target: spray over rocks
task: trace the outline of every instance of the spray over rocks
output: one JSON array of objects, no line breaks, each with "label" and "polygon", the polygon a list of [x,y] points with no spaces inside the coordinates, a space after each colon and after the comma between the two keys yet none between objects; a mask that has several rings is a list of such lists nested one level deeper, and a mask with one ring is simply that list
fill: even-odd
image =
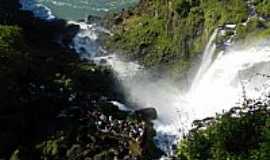
[{"label": "spray over rocks", "polygon": [[[87,28],[82,24],[81,31],[73,40],[74,47],[81,58],[90,60],[100,65],[110,65],[115,74],[121,82],[128,100],[136,108],[127,108],[133,110],[147,108],[156,108],[158,115],[158,119],[153,121],[157,134],[155,138],[157,146],[168,154],[172,153],[179,139],[192,128],[192,121],[212,116],[218,113],[228,110],[242,99],[242,83],[246,85],[248,97],[260,96],[258,89],[253,89],[259,84],[263,84],[262,80],[250,80],[255,73],[267,71],[269,67],[270,57],[270,49],[266,43],[260,43],[251,47],[238,49],[231,47],[215,56],[216,48],[215,40],[218,30],[214,31],[204,52],[204,57],[189,91],[185,92],[178,89],[178,84],[167,78],[158,79],[154,77],[142,66],[135,62],[126,61],[114,53],[108,53],[100,44],[98,39],[100,34],[110,34],[110,32],[104,29],[98,29],[93,25]],[[124,104],[121,108],[127,109]]]},{"label": "spray over rocks", "polygon": [[51,11],[47,6],[37,3],[36,0],[20,0],[20,4],[22,5],[22,9],[25,10],[32,11],[35,16],[40,18],[44,20],[49,20],[47,21],[54,20],[56,18],[52,13]]},{"label": "spray over rocks", "polygon": [[[121,82],[127,98],[130,103],[133,103],[136,108],[127,108],[125,105],[115,101],[113,103],[118,105],[124,110],[132,110],[141,109],[146,107],[155,108],[158,113],[158,119],[154,121],[154,125],[157,132],[156,141],[158,146],[168,154],[173,151],[173,147],[177,142],[179,138],[188,132],[194,120],[201,119],[212,116],[225,110],[228,110],[243,98],[243,85],[247,92],[247,97],[254,98],[259,98],[264,90],[269,87],[268,82],[264,79],[254,78],[255,73],[262,73],[269,74],[270,60],[270,51],[269,42],[260,43],[256,45],[239,49],[235,48],[231,48],[214,56],[216,49],[215,40],[218,30],[214,31],[205,49],[202,62],[189,91],[185,92],[181,92],[178,88],[178,84],[174,83],[168,78],[156,79],[142,66],[135,62],[126,61],[114,53],[109,53],[101,46],[100,39],[100,35],[105,34],[111,35],[110,31],[95,24],[91,24],[72,22],[80,26],[80,32],[73,38],[73,42],[70,46],[79,54],[81,58],[94,62],[100,65],[110,65],[115,74]],[[23,8],[33,10],[33,5],[22,5],[31,7],[25,7]]]}]

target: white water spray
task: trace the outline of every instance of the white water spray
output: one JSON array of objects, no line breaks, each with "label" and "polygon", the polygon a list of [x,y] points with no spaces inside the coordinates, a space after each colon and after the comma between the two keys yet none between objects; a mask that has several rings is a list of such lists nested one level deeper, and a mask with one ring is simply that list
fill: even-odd
[{"label": "white water spray", "polygon": [[228,110],[233,107],[235,103],[239,102],[243,96],[242,91],[241,81],[245,81],[248,82],[246,88],[247,96],[253,98],[259,98],[255,96],[256,91],[254,87],[260,84],[263,84],[263,81],[257,82],[253,81],[252,78],[256,73],[267,71],[269,69],[270,55],[270,49],[269,44],[257,45],[252,47],[239,50],[232,49],[225,54],[217,58],[204,74],[200,80],[196,82],[196,88],[194,88],[187,94],[188,104],[186,107],[192,108],[191,120],[200,119],[215,115],[215,113],[219,113],[223,110]]},{"label": "white water spray", "polygon": [[[81,26],[81,31],[74,37],[72,46],[82,58],[92,60],[99,64],[105,63],[111,65],[116,74],[122,82],[131,101],[136,103],[142,107],[154,107],[158,110],[159,119],[154,122],[157,133],[156,141],[159,147],[165,151],[169,152],[172,144],[192,127],[191,125],[194,120],[208,117],[229,109],[243,97],[242,93],[241,82],[245,81],[248,97],[256,98],[260,96],[263,89],[263,83],[264,79],[251,79],[252,75],[259,73],[264,73],[269,74],[270,68],[270,48],[269,42],[240,50],[232,49],[214,59],[215,47],[214,40],[217,33],[217,29],[212,35],[205,49],[202,62],[195,79],[192,85],[192,89],[187,93],[181,93],[177,88],[177,84],[173,83],[168,79],[161,79],[157,80],[152,78],[141,66],[133,62],[126,62],[122,60],[114,54],[109,55],[100,45],[99,40],[99,36],[100,32],[109,34],[111,33],[103,28],[94,25],[90,25],[83,23],[76,23]],[[121,108],[126,108],[117,102],[112,102],[117,105],[121,105]],[[29,10],[34,8],[28,5]]]},{"label": "white water spray", "polygon": [[[241,100],[242,94],[241,81],[248,80],[252,74],[255,74],[258,72],[267,71],[269,65],[265,65],[270,61],[270,48],[268,44],[258,45],[240,50],[234,49],[230,49],[225,54],[221,54],[214,60],[215,47],[214,41],[218,31],[216,30],[212,35],[205,50],[202,62],[195,79],[192,85],[192,89],[187,93],[182,93],[178,90],[177,85],[168,79],[161,79],[157,80],[152,78],[141,66],[133,62],[126,62],[122,60],[114,54],[106,56],[102,56],[96,57],[97,54],[91,53],[90,59],[100,64],[104,61],[111,66],[115,73],[120,78],[128,96],[130,101],[135,103],[142,107],[155,107],[159,116],[158,120],[154,121],[154,125],[157,132],[156,140],[159,147],[169,153],[172,145],[176,143],[178,139],[190,129],[193,121],[197,119],[202,119],[220,113],[224,110],[228,110]],[[84,30],[78,34],[86,36],[90,33],[91,37],[96,34],[97,30],[93,30],[90,26],[90,31]],[[247,87],[247,92],[249,97],[254,97],[255,93],[254,87]],[[93,47],[86,43],[81,43],[80,47]],[[249,86],[255,86],[254,82],[249,81]],[[81,41],[75,37],[76,44]],[[88,56],[83,52],[81,52],[83,57]],[[252,70],[251,74],[246,74]],[[256,82],[263,82],[260,80]]]},{"label": "white water spray", "polygon": [[200,80],[203,75],[208,69],[209,67],[212,63],[214,59],[214,54],[216,50],[216,44],[214,42],[216,38],[218,31],[218,29],[216,29],[211,36],[207,44],[203,54],[202,61],[201,59],[201,64],[197,73],[193,81],[193,84],[192,88],[197,87],[193,85],[195,85],[196,85],[199,80]]},{"label": "white water spray", "polygon": [[54,16],[49,8],[41,4],[37,3],[37,1],[35,0],[19,0],[19,1],[22,6],[22,10],[26,10],[31,11],[33,12],[34,16],[39,17],[41,19],[50,21],[55,19],[56,17]]}]

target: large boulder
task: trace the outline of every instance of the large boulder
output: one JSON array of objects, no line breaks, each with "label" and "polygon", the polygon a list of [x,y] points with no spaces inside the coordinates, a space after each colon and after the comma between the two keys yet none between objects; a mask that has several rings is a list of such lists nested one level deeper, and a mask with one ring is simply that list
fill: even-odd
[{"label": "large boulder", "polygon": [[63,45],[68,46],[72,43],[73,39],[75,36],[80,30],[80,26],[75,24],[71,24],[67,25],[67,26],[64,31],[62,35],[61,33],[61,36],[60,41],[61,41]]},{"label": "large boulder", "polygon": [[92,23],[100,22],[102,20],[101,17],[93,15],[89,15],[87,18],[87,23],[91,24]]}]

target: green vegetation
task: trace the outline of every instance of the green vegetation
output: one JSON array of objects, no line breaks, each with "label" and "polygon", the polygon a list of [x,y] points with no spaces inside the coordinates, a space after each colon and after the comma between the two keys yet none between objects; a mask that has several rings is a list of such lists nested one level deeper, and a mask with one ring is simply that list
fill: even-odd
[{"label": "green vegetation", "polygon": [[0,40],[0,48],[1,52],[7,52],[5,53],[11,52],[12,54],[15,50],[14,48],[18,49],[22,49],[23,47],[22,37],[20,28],[13,26],[8,27],[4,26],[0,26],[0,31],[1,29],[0,35],[1,39]]},{"label": "green vegetation", "polygon": [[[154,131],[150,122],[132,113],[120,111],[117,107],[110,102],[113,100],[124,101],[124,97],[117,81],[110,68],[103,66],[98,66],[89,62],[81,61],[77,55],[73,51],[61,46],[54,41],[56,36],[68,32],[67,27],[69,27],[64,20],[57,20],[52,22],[48,22],[37,19],[29,12],[19,10],[18,0],[0,0],[0,104],[0,159],[23,160],[33,159],[38,160],[68,159],[72,160],[77,159],[113,159],[115,156],[122,160],[124,156],[141,158],[156,157],[160,156],[157,149],[153,144]],[[100,122],[99,116],[106,117],[103,123],[109,126],[108,117],[111,117],[113,123],[120,121],[123,126],[126,122],[129,127],[117,126],[110,130],[105,132],[98,125]],[[136,126],[141,124],[144,132],[147,136],[135,137],[129,136],[130,132],[123,129],[136,128]],[[64,40],[68,43],[70,34],[67,34]]]},{"label": "green vegetation", "polygon": [[270,27],[269,22],[260,20],[260,19],[256,17],[252,17],[249,22],[246,26],[242,25],[237,26],[236,30],[237,34],[236,38],[242,43],[245,45],[249,45],[250,43],[267,39],[270,35]]},{"label": "green vegetation", "polygon": [[[74,131],[80,129],[83,125],[75,122],[82,117],[74,117],[73,120],[69,118],[56,118],[60,113],[76,106],[80,106],[81,110],[87,110],[96,108],[103,112],[106,110],[99,108],[103,106],[108,108],[115,107],[106,102],[100,102],[100,97],[108,97],[108,99],[117,98],[118,93],[115,89],[113,75],[108,68],[104,68],[98,67],[93,64],[83,63],[73,56],[71,52],[66,52],[56,47],[50,48],[48,45],[41,48],[34,45],[30,46],[28,41],[23,35],[23,29],[15,26],[0,26],[0,79],[1,83],[0,102],[0,123],[1,127],[0,142],[0,157],[9,157],[14,150],[21,159],[48,159],[47,155],[63,157],[57,146],[60,142],[65,143],[72,143],[71,138],[77,137],[70,134],[69,139],[60,141],[58,139],[54,140],[50,140],[47,136],[51,136],[56,137],[58,132],[61,131],[65,134],[72,132],[78,136],[89,133],[99,133],[93,129],[88,132]],[[115,138],[107,138],[108,143]],[[110,113],[116,116],[117,110]],[[94,137],[99,137],[99,134],[93,134]],[[129,138],[122,141],[129,141]],[[40,143],[35,149],[34,146]]]},{"label": "green vegetation", "polygon": [[[172,68],[174,76],[182,72],[183,69],[180,64],[183,64],[183,61],[188,62],[202,52],[213,30],[219,26],[229,23],[238,24],[248,19],[248,9],[245,0],[229,0],[225,1],[213,0],[198,1],[188,0],[169,0],[165,1],[153,0],[155,1],[145,0],[133,11],[129,11],[122,14],[122,23],[116,25],[115,34],[106,45],[112,49],[117,50],[131,58],[137,59],[146,66],[151,67],[156,67],[160,66]],[[175,65],[178,68],[174,68]]]},{"label": "green vegetation", "polygon": [[[82,159],[113,159],[117,157],[121,159],[154,159],[160,157],[161,152],[157,149],[153,143],[154,132],[151,123],[138,114],[129,112],[120,111],[118,107],[112,104],[112,100],[125,101],[121,89],[110,68],[82,61],[72,51],[53,42],[59,33],[64,35],[67,28],[66,22],[62,20],[47,22],[34,18],[30,12],[20,11],[17,0],[0,0],[0,127],[0,159],[23,160],[33,159],[37,160]],[[116,34],[107,42],[107,46],[115,50],[120,50],[123,54],[133,59],[137,59],[148,67],[164,67],[170,71],[172,75],[179,76],[190,68],[192,59],[201,53],[211,34],[216,27],[229,23],[237,24],[238,39],[246,39],[252,37],[263,38],[270,35],[269,24],[257,18],[253,18],[245,27],[241,23],[247,19],[247,6],[244,0],[206,0],[202,1],[190,0],[142,0],[140,5],[132,11],[123,12],[116,20],[118,22],[114,29]],[[234,108],[229,112],[216,117],[194,122],[195,127],[182,141],[179,145],[177,156],[184,160],[205,160],[209,159],[226,160],[270,160],[270,125],[269,104],[253,103],[248,101],[240,108]],[[257,13],[267,19],[269,15],[269,2],[265,0],[256,0]],[[138,125],[143,131],[143,136],[129,135]],[[63,41],[67,44],[72,36],[67,34]]]},{"label": "green vegetation", "polygon": [[258,101],[247,100],[241,107],[232,108],[229,112],[219,115],[214,118],[208,118],[204,120],[194,122],[194,127],[184,139],[180,143],[177,156],[184,160],[206,160],[210,159],[215,160],[266,160],[270,159],[270,144],[269,142],[270,130],[269,126],[270,122],[270,114],[269,105],[258,100]]},{"label": "green vegetation", "polygon": [[[119,51],[122,55],[138,60],[147,67],[152,68],[160,68],[165,67],[176,78],[183,76],[183,72],[187,71],[191,66],[191,62],[196,56],[202,52],[213,30],[219,26],[223,26],[227,24],[236,24],[236,35],[234,38],[248,44],[252,41],[264,39],[270,36],[269,22],[268,22],[270,10],[269,11],[270,2],[267,0],[259,0],[255,1],[256,10],[259,15],[266,19],[266,22],[259,17],[253,17],[248,21],[249,9],[246,0],[206,0],[202,1],[190,0],[168,0],[164,1],[156,0],[143,0],[135,10],[123,12],[116,20],[115,27],[115,34],[107,43],[108,48]],[[194,127],[179,144],[177,157],[182,160],[266,160],[270,159],[270,145],[269,141],[270,131],[269,126],[270,118],[269,104],[263,106],[260,102],[256,103],[248,101],[239,108],[234,108],[229,112],[199,121],[194,121]],[[217,44],[222,44],[229,37],[234,34],[233,29],[227,30],[225,35],[219,36],[216,40]]]},{"label": "green vegetation", "polygon": [[259,15],[265,18],[268,18],[269,20],[270,12],[270,1],[266,0],[255,0],[256,5],[256,9]]}]

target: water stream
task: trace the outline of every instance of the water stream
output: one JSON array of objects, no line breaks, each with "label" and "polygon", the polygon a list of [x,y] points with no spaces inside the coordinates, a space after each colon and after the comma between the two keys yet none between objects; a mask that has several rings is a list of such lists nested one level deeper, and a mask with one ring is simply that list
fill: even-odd
[{"label": "water stream", "polygon": [[138,4],[139,0],[20,0],[21,4],[23,4],[23,9],[29,10],[33,11],[35,15],[43,19],[53,19],[56,17],[58,17],[66,19],[75,21],[80,20],[85,18],[89,15],[96,16],[101,16],[108,13],[109,12],[116,12],[120,11],[124,8],[128,8],[134,6],[137,2]]},{"label": "water stream", "polygon": [[190,129],[193,121],[197,119],[202,119],[230,109],[236,103],[241,101],[243,96],[242,86],[242,82],[245,82],[248,97],[257,98],[260,94],[259,88],[265,79],[255,80],[254,75],[257,73],[268,73],[270,65],[270,50],[269,43],[260,43],[251,47],[239,48],[230,48],[224,53],[214,58],[215,48],[214,40],[218,31],[214,31],[205,49],[202,62],[191,88],[188,92],[184,93],[178,90],[177,84],[173,83],[169,78],[157,79],[153,80],[144,68],[135,62],[127,62],[122,60],[115,54],[110,54],[106,56],[97,56],[102,46],[96,47],[98,40],[98,34],[103,31],[89,26],[88,30],[83,29],[79,34],[82,37],[87,37],[90,39],[86,43],[77,37],[73,38],[75,47],[82,47],[76,51],[84,58],[92,59],[98,63],[102,62],[111,65],[112,69],[122,82],[126,92],[127,96],[131,102],[138,104],[139,107],[155,107],[159,116],[158,120],[154,121],[155,128],[157,132],[156,141],[158,146],[169,153],[172,149],[172,145],[176,143],[178,139]]},{"label": "water stream", "polygon": [[[227,49],[225,53],[214,56],[216,46],[214,42],[217,34],[218,30],[214,31],[204,51],[202,62],[194,79],[191,89],[187,92],[183,93],[178,88],[178,84],[173,83],[169,78],[157,79],[153,80],[151,76],[147,72],[144,67],[135,62],[124,61],[114,53],[107,53],[102,47],[99,42],[99,34],[111,34],[109,31],[95,24],[89,24],[74,22],[81,26],[81,31],[75,36],[71,45],[82,58],[92,60],[99,64],[105,64],[110,65],[115,73],[122,82],[129,100],[136,103],[141,107],[155,107],[159,116],[154,122],[157,133],[156,140],[158,146],[169,153],[171,149],[172,144],[176,143],[178,139],[190,129],[193,121],[197,119],[202,119],[230,109],[236,103],[241,101],[243,97],[243,84],[245,85],[247,97],[258,98],[266,87],[266,79],[255,77],[256,73],[270,74],[270,45],[269,41],[239,48],[232,47]],[[49,19],[51,12],[47,10],[48,16],[47,18],[42,14],[41,18]],[[29,6],[24,6],[23,9],[34,9]],[[22,0],[23,4],[29,4]]]},{"label": "water stream", "polygon": [[198,82],[204,74],[208,69],[209,67],[212,63],[214,59],[214,55],[216,50],[216,44],[214,42],[218,33],[219,30],[217,28],[212,34],[207,44],[203,53],[203,58],[202,56],[201,64],[195,77],[193,81],[191,89],[196,88],[195,84],[196,86],[198,83]]}]

